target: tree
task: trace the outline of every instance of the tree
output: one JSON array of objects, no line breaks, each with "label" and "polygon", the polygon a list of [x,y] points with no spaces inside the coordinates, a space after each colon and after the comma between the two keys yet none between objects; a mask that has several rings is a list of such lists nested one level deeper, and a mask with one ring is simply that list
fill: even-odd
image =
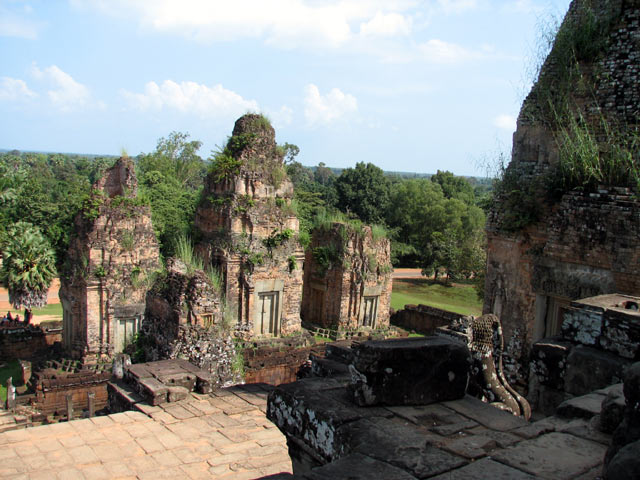
[{"label": "tree", "polygon": [[182,187],[197,188],[202,185],[206,170],[205,163],[197,153],[203,143],[196,140],[188,141],[189,134],[174,131],[166,138],[162,137],[158,141],[155,152],[141,156],[138,161],[138,166],[142,174],[156,170],[166,177],[174,178]]},{"label": "tree", "polygon": [[390,191],[390,183],[380,168],[370,163],[358,162],[355,167],[344,170],[334,183],[338,198],[338,206],[342,211],[355,213],[364,223],[382,223],[384,219],[389,203]]},{"label": "tree", "polygon": [[300,151],[299,147],[297,145],[286,142],[281,146],[284,152],[284,164],[290,164],[294,162],[296,158]]},{"label": "tree", "polygon": [[46,306],[48,289],[56,274],[55,263],[55,254],[49,243],[38,228],[26,222],[18,222],[9,229],[3,248],[3,264],[0,270],[0,281],[8,290],[10,303],[17,309],[25,307],[25,321],[30,322],[32,308]]}]

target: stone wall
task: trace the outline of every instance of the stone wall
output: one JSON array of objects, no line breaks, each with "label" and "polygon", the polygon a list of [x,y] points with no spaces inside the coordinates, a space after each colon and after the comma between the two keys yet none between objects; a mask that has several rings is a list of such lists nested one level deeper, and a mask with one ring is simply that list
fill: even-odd
[{"label": "stone wall", "polygon": [[324,229],[318,227],[313,233],[311,244],[306,253],[302,307],[302,316],[306,323],[332,329],[346,329],[363,327],[374,328],[383,328],[389,326],[390,300],[392,285],[392,268],[390,258],[390,241],[386,238],[374,238],[371,227],[362,225],[360,229],[346,223],[336,222]]},{"label": "stone wall", "polygon": [[561,402],[572,396],[579,396],[621,381],[627,366],[640,356],[640,315],[637,311],[640,298],[621,295],[603,295],[572,302],[564,313],[560,336],[541,339],[533,344],[530,363],[529,388],[529,397],[534,407],[544,414],[552,414]]},{"label": "stone wall", "polygon": [[173,258],[168,262],[166,275],[159,278],[147,296],[145,318],[142,326],[143,338],[140,346],[143,350],[146,361],[182,358],[210,373],[215,386],[224,386],[241,381],[232,367],[237,355],[231,333],[231,326],[225,323],[224,309],[221,293],[202,270],[189,272],[185,264]]},{"label": "stone wall", "polygon": [[[640,288],[640,208],[631,185],[612,185],[569,191],[549,188],[557,178],[555,169],[559,162],[562,124],[572,117],[585,119],[599,141],[606,138],[608,127],[630,132],[638,123],[639,104],[638,67],[640,36],[640,8],[636,2],[593,0],[573,0],[560,32],[561,42],[556,44],[542,69],[537,82],[523,104],[513,139],[512,158],[505,175],[505,181],[514,183],[508,190],[522,193],[521,198],[507,192],[499,195],[487,222],[488,256],[484,311],[494,313],[501,318],[507,340],[506,353],[518,368],[508,371],[509,379],[526,382],[528,358],[532,342],[559,333],[563,312],[572,300],[608,293],[636,294]],[[587,25],[594,25],[597,35],[581,47],[585,55],[576,54],[576,69],[566,73],[574,64],[560,61],[571,29],[588,35]],[[607,145],[601,147],[601,155],[609,154]],[[554,112],[563,114],[563,118],[554,118]]]},{"label": "stone wall", "polygon": [[61,343],[62,339],[62,334],[60,330],[50,331],[46,331],[36,326],[31,325],[29,326],[7,327],[0,327],[0,356],[3,360],[16,359],[31,359],[37,356],[47,355],[51,348],[57,343]]},{"label": "stone wall", "polygon": [[95,394],[94,403],[95,412],[104,408],[108,405],[107,384],[111,377],[111,372],[98,373],[92,372],[80,373],[70,373],[59,377],[43,375],[37,375],[33,382],[35,390],[35,400],[34,407],[40,412],[47,415],[66,415],[67,409],[67,396],[72,395],[74,415],[81,416],[82,410],[89,410],[89,393]]},{"label": "stone wall", "polygon": [[137,196],[137,184],[132,159],[120,158],[93,187],[90,198],[86,200],[81,212],[75,217],[75,231],[70,243],[67,261],[61,277],[60,297],[63,308],[64,343],[66,348],[75,358],[96,359],[122,351],[139,329],[143,317],[148,278],[159,266],[159,255],[158,244],[152,227],[150,207],[141,203]]},{"label": "stone wall", "polygon": [[463,315],[448,311],[425,305],[405,305],[404,309],[394,312],[390,319],[391,324],[402,328],[406,330],[413,331],[426,335],[431,335],[440,327],[448,326],[453,322],[461,319]]},{"label": "stone wall", "polygon": [[300,329],[300,304],[302,289],[303,249],[298,241],[299,223],[291,204],[293,186],[287,177],[283,165],[283,155],[275,141],[275,131],[261,115],[248,114],[237,120],[225,150],[217,157],[206,180],[201,202],[196,211],[195,225],[201,240],[196,250],[207,261],[219,267],[224,278],[225,297],[233,312],[238,330],[248,336],[273,336],[290,334]]},{"label": "stone wall", "polygon": [[245,344],[242,353],[244,360],[244,380],[246,384],[257,383],[264,383],[276,386],[282,384],[296,381],[304,369],[308,365],[311,354],[324,356],[324,344],[313,344],[313,339],[306,335],[294,337],[281,339],[276,343],[266,343],[262,345],[253,345]]}]

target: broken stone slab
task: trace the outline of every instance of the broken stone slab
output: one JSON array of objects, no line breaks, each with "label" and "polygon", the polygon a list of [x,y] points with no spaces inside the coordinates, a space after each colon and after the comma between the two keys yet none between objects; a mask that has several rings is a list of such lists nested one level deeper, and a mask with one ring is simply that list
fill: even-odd
[{"label": "broken stone slab", "polygon": [[440,435],[446,436],[450,436],[478,426],[477,422],[470,420],[460,422],[447,425],[442,425],[436,426],[429,428],[429,430]]},{"label": "broken stone slab", "polygon": [[180,386],[168,386],[168,391],[167,398],[169,403],[174,402],[186,399],[189,395],[190,390],[184,387]]},{"label": "broken stone slab", "polygon": [[155,378],[144,378],[139,380],[138,384],[139,393],[145,397],[150,405],[155,406],[168,402],[168,387],[163,384]]},{"label": "broken stone slab", "polygon": [[416,478],[405,471],[389,464],[358,453],[354,453],[321,467],[313,469],[310,473],[305,474],[305,478],[312,480],[370,480],[376,478],[388,480],[416,480]]},{"label": "broken stone slab", "polygon": [[536,476],[551,480],[562,480],[573,477],[588,471],[602,463],[606,447],[598,443],[564,433],[553,432],[530,440],[525,440],[514,446],[493,453],[491,457],[499,462],[529,473]]},{"label": "broken stone slab", "polygon": [[343,425],[337,430],[337,442],[344,453],[360,453],[395,466],[418,478],[426,478],[458,467],[467,463],[464,459],[431,445],[427,436],[411,423],[383,418],[373,418],[359,420]]},{"label": "broken stone slab", "polygon": [[445,444],[444,448],[445,448],[449,451],[468,459],[471,460],[477,459],[485,456],[498,447],[497,442],[492,438],[482,435],[470,435],[466,436],[463,436]]},{"label": "broken stone slab", "polygon": [[592,393],[590,394],[572,398],[565,401],[558,406],[557,415],[567,418],[583,418],[588,419],[596,415],[600,414],[603,401],[606,397],[603,395]]},{"label": "broken stone slab", "polygon": [[580,418],[579,419],[575,419],[560,427],[557,431],[564,433],[568,433],[579,437],[597,442],[607,446],[611,443],[611,436],[598,430],[599,420],[598,416],[595,416],[588,420]]},{"label": "broken stone slab", "polygon": [[553,416],[551,416],[511,431],[512,433],[526,439],[531,439],[547,433],[558,431],[565,425],[569,423],[569,420]]},{"label": "broken stone slab", "polygon": [[625,404],[625,400],[621,390],[613,389],[608,392],[608,393],[602,403],[599,421],[599,429],[603,432],[610,434],[615,430],[622,421],[624,414]]},{"label": "broken stone slab", "polygon": [[579,345],[572,349],[567,359],[567,365],[564,379],[565,391],[573,395],[583,395],[619,382],[622,380],[625,368],[630,364],[629,360],[620,357],[612,353],[599,350],[581,345]]},{"label": "broken stone slab", "polygon": [[444,405],[488,428],[500,431],[507,431],[528,425],[528,423],[524,418],[515,416],[510,413],[499,409],[474,397],[467,395],[463,398],[458,400],[443,402]]},{"label": "broken stone slab", "polygon": [[327,460],[331,461],[339,457],[339,446],[336,442],[336,431],[342,424],[360,419],[364,416],[364,409],[358,409],[354,406],[350,406],[334,396],[329,395],[326,391],[333,387],[338,389],[343,388],[335,379],[311,377],[293,383],[281,385],[269,393],[267,405],[267,418],[273,422],[285,435],[304,441],[307,446]]},{"label": "broken stone slab", "polygon": [[533,344],[530,359],[530,377],[535,376],[538,383],[545,386],[560,390],[564,390],[564,375],[567,362],[567,358],[573,346],[570,342],[564,341],[556,337],[539,340],[539,341]]},{"label": "broken stone slab", "polygon": [[609,463],[606,470],[605,479],[618,480],[635,480],[639,478],[640,466],[640,440],[623,446]]},{"label": "broken stone slab", "polygon": [[321,357],[311,354],[312,365],[311,369],[313,376],[326,377],[332,377],[340,375],[345,376],[349,376],[349,370],[347,365],[343,363]]},{"label": "broken stone slab", "polygon": [[467,346],[444,337],[428,337],[426,338],[396,339],[381,341],[367,341],[353,346],[354,358],[350,370],[352,379],[350,388],[355,402],[359,405],[424,405],[441,401],[457,399],[464,396],[469,377],[470,355]]},{"label": "broken stone slab", "polygon": [[479,435],[493,439],[496,443],[499,448],[505,448],[512,445],[522,441],[522,437],[508,432],[504,432],[494,431],[482,426],[478,426],[471,429],[467,430],[467,433],[475,435]]},{"label": "broken stone slab", "polygon": [[484,480],[488,479],[495,480],[533,480],[535,477],[515,468],[497,462],[489,458],[483,458],[465,466],[431,478],[431,480]]},{"label": "broken stone slab", "polygon": [[385,407],[385,409],[402,418],[412,423],[429,428],[436,426],[465,422],[469,419],[440,404],[433,404],[423,406],[405,406]]},{"label": "broken stone slab", "polygon": [[126,368],[124,376],[125,380],[132,383],[138,383],[142,379],[149,378],[153,378],[153,376],[146,366],[146,364],[133,364]]},{"label": "broken stone slab", "polygon": [[349,364],[353,362],[353,357],[354,353],[351,347],[350,342],[334,342],[325,344],[325,358],[341,363],[345,364]]},{"label": "broken stone slab", "polygon": [[178,373],[160,374],[156,377],[160,382],[169,387],[175,386],[179,386],[185,388],[189,392],[193,391],[196,383],[196,378],[194,374],[182,371]]}]

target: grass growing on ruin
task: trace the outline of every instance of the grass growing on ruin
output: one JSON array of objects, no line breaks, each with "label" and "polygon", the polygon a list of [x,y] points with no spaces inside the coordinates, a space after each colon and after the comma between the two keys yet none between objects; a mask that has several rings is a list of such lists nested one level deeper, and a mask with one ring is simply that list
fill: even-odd
[{"label": "grass growing on ruin", "polygon": [[410,279],[394,279],[391,300],[391,306],[396,310],[401,309],[407,304],[422,304],[462,314],[467,315],[482,315],[482,303],[478,300],[476,292],[472,285],[458,284],[447,286],[425,278],[412,278]]},{"label": "grass growing on ruin", "polygon": [[18,386],[22,385],[22,371],[20,364],[18,360],[13,360],[4,364],[0,363],[0,385],[0,401],[5,403],[7,396],[7,390],[6,385],[8,377],[12,377],[12,381],[14,386]]}]

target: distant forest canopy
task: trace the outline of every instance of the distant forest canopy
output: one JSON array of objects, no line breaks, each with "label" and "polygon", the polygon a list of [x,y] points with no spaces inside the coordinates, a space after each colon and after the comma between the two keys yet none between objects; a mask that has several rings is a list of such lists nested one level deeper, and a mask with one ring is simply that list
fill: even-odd
[{"label": "distant forest canopy", "polygon": [[[439,274],[448,280],[482,276],[485,266],[485,214],[491,203],[492,179],[458,177],[446,171],[428,174],[383,171],[373,164],[358,163],[354,168],[333,169],[322,163],[314,167],[303,166],[296,158],[299,149],[294,145],[284,144],[286,170],[295,188],[294,208],[300,220],[302,240],[309,237],[315,223],[332,218],[351,219],[385,227],[392,242],[392,258],[395,266],[422,268],[425,274]],[[11,224],[22,220],[38,226],[50,241],[56,252],[58,264],[63,263],[73,228],[73,219],[88,196],[91,186],[118,157],[108,156],[12,151],[0,152],[0,243]],[[178,237],[185,235],[196,237],[193,227],[194,216],[208,169],[215,153],[205,160],[199,154],[201,142],[190,139],[187,133],[174,132],[159,140],[155,151],[135,157],[140,199],[151,206],[153,224],[165,258],[173,255]]]}]

